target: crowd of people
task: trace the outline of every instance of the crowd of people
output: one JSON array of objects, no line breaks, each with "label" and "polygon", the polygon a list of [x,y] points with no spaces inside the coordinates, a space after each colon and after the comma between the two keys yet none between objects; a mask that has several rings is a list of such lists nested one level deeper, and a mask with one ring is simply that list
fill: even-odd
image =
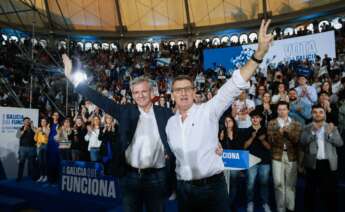
[{"label": "crowd of people", "polygon": [[[260,203],[266,212],[272,210],[269,195],[270,186],[274,187],[277,211],[295,211],[296,182],[299,174],[305,176],[305,211],[314,211],[313,195],[318,187],[321,191],[322,199],[329,211],[336,211],[337,203],[336,189],[337,183],[337,175],[344,177],[345,165],[345,153],[342,145],[345,134],[345,58],[339,54],[342,50],[338,48],[338,58],[330,58],[326,55],[319,55],[315,61],[292,61],[267,67],[267,74],[258,73],[250,78],[250,88],[242,89],[231,105],[223,114],[219,114],[219,142],[223,149],[248,150],[251,154],[260,158],[261,162],[245,171],[225,171],[226,176],[231,180],[228,185],[231,209],[235,212],[238,206],[235,201],[238,195],[237,183],[241,177],[246,176],[246,211],[253,211],[256,199],[254,189],[257,181],[260,191]],[[115,174],[113,167],[117,157],[112,154],[118,140],[125,133],[123,127],[126,118],[104,106],[98,108],[99,103],[83,97],[86,91],[77,90],[82,95],[70,92],[70,99],[75,99],[63,116],[55,111],[51,104],[41,91],[47,91],[57,105],[63,105],[66,97],[61,85],[66,81],[66,76],[38,73],[35,80],[38,85],[44,80],[45,86],[34,91],[32,102],[34,106],[40,109],[40,120],[38,126],[33,126],[29,118],[24,118],[23,127],[18,130],[17,136],[20,140],[18,182],[22,178],[25,161],[28,160],[30,173],[38,182],[56,182],[58,177],[57,162],[51,159],[52,155],[56,155],[63,160],[80,160],[103,163],[107,174]],[[211,70],[206,72],[202,68],[202,54],[203,46],[187,48],[171,47],[162,42],[160,49],[141,52],[131,51],[112,52],[104,50],[89,52],[81,51],[77,46],[71,47],[70,54],[75,68],[87,70],[90,85],[109,101],[125,107],[134,104],[139,104],[132,89],[134,79],[143,75],[148,76],[153,84],[153,104],[174,112],[180,111],[173,93],[177,92],[174,78],[179,75],[188,75],[192,80],[192,87],[183,87],[179,91],[181,95],[195,89],[194,101],[197,106],[217,97],[222,87],[231,77],[230,73]],[[8,43],[1,50],[2,75],[15,88],[25,87],[29,83],[30,67],[19,58],[17,62],[13,62],[14,56],[31,47],[29,43],[20,44]],[[35,47],[35,55],[40,63],[48,66],[54,63],[48,54],[39,47]],[[23,88],[18,94],[26,106],[31,99]],[[10,105],[8,93],[1,93],[0,102],[6,106]],[[169,58],[169,65],[159,65],[157,58]],[[338,42],[344,40],[345,35],[341,30],[336,32]],[[308,74],[299,73],[296,67],[303,67],[312,71]],[[58,60],[61,52],[55,51],[52,57]],[[129,154],[138,151],[135,146],[131,146]],[[181,170],[181,176],[188,175],[188,171]],[[154,136],[162,136],[159,128]],[[130,132],[134,138],[140,140],[134,132]],[[157,155],[155,166],[160,167]],[[145,122],[150,121],[150,115],[146,116]],[[38,162],[38,170],[32,175]],[[58,152],[48,152],[55,148]],[[133,158],[130,165],[136,164]],[[50,149],[48,145],[56,145]],[[272,183],[269,176],[273,177]]]}]

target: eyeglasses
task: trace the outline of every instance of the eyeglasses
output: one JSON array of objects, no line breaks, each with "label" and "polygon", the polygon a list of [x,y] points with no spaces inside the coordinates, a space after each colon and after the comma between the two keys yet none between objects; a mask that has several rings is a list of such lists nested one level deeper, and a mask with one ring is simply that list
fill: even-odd
[{"label": "eyeglasses", "polygon": [[184,93],[182,92],[188,93],[192,92],[194,89],[194,87],[192,86],[189,86],[185,87],[177,88],[173,89],[173,92],[177,93],[178,94]]}]

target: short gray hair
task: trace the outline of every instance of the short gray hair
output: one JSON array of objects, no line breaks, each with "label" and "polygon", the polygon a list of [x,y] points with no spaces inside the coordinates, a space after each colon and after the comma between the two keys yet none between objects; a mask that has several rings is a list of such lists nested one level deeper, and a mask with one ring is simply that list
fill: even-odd
[{"label": "short gray hair", "polygon": [[145,76],[142,76],[135,78],[130,81],[130,89],[132,92],[133,87],[137,84],[144,82],[147,82],[149,84],[150,90],[152,90],[154,86],[154,83],[149,77]]}]

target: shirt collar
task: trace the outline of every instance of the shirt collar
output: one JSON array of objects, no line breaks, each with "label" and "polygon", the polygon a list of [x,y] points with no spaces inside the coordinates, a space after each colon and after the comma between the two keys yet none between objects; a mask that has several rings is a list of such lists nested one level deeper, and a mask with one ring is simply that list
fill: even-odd
[{"label": "shirt collar", "polygon": [[[187,111],[187,118],[195,109],[196,104],[194,102],[193,104]],[[177,114],[180,119],[181,117],[181,115],[179,110],[177,110],[176,114]]]},{"label": "shirt collar", "polygon": [[140,107],[138,107],[140,114],[146,116],[152,116],[154,113],[153,109],[153,105],[152,105],[149,110],[150,111],[146,112]]},{"label": "shirt collar", "polygon": [[[280,127],[284,127],[285,126],[285,122],[282,118],[278,117],[277,120]],[[288,118],[287,124],[288,126],[291,122],[291,118],[289,116]]]}]

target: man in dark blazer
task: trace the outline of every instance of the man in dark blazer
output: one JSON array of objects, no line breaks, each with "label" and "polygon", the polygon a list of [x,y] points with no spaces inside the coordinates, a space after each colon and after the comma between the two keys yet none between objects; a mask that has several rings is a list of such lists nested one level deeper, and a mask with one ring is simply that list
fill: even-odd
[{"label": "man in dark blazer", "polygon": [[147,212],[154,211],[164,211],[164,203],[167,197],[170,186],[174,185],[175,174],[174,169],[175,159],[168,145],[165,129],[168,120],[172,115],[171,110],[153,105],[151,100],[153,97],[153,91],[150,79],[143,77],[136,78],[131,83],[131,90],[133,98],[137,105],[130,104],[126,105],[120,105],[105,96],[90,88],[84,83],[78,83],[74,81],[71,74],[72,68],[71,60],[65,54],[63,56],[66,77],[76,86],[75,90],[86,98],[90,100],[100,108],[118,120],[119,124],[118,133],[118,137],[116,141],[116,145],[113,149],[114,168],[113,168],[115,175],[119,176],[123,194],[123,205],[124,211],[129,212],[142,211],[144,205]]}]

